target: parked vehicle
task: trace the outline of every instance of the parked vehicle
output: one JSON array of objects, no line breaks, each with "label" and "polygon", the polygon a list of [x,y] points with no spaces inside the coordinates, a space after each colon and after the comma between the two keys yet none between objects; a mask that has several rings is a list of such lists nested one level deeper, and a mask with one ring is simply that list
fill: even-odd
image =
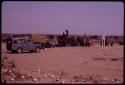
[{"label": "parked vehicle", "polygon": [[10,52],[15,52],[15,51],[19,54],[25,51],[38,52],[36,53],[40,52],[41,45],[37,43],[32,42],[30,39],[16,38],[7,38],[6,46],[7,50],[12,51]]}]

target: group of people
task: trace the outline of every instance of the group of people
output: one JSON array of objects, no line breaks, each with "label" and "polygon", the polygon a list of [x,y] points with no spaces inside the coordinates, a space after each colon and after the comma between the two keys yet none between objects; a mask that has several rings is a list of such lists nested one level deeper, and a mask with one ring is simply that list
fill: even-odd
[{"label": "group of people", "polygon": [[[65,30],[61,36],[57,36],[57,39],[55,40],[49,40],[51,41],[48,40],[47,44],[48,42],[47,46],[52,47],[50,46],[54,47],[58,47],[73,46],[77,46],[88,47],[92,47],[90,46],[94,45],[94,43],[92,39],[88,36],[86,34],[82,36],[72,36],[74,35],[70,36],[69,35],[69,31],[67,30]],[[104,35],[102,35],[102,38],[100,40],[100,44],[102,47],[109,46],[113,46],[113,40],[109,38],[108,40],[107,37]]]},{"label": "group of people", "polygon": [[[51,39],[50,42],[48,39],[48,42],[47,42],[49,46],[52,45],[50,46],[56,47],[57,46],[58,47],[71,46],[79,46],[88,47],[92,46],[92,43],[89,37],[85,35],[86,36],[69,36],[69,31],[67,30],[64,31],[66,32],[62,32],[64,33],[60,36],[57,36],[57,40],[55,44],[54,43],[55,40]],[[56,46],[54,46],[54,45],[55,45]]]}]

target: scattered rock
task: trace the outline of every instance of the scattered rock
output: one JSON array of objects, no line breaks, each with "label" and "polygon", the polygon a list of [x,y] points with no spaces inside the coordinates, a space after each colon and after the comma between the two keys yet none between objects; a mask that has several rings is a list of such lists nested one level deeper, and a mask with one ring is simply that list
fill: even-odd
[{"label": "scattered rock", "polygon": [[54,75],[50,75],[50,78],[54,78]]},{"label": "scattered rock", "polygon": [[12,81],[16,80],[15,79],[11,77],[10,80]]},{"label": "scattered rock", "polygon": [[38,75],[38,76],[39,81],[42,77],[41,75]]},{"label": "scattered rock", "polygon": [[8,74],[11,76],[12,76],[15,74],[13,73]]},{"label": "scattered rock", "polygon": [[6,67],[4,70],[5,73],[9,71],[8,70]]},{"label": "scattered rock", "polygon": [[38,70],[38,74],[40,75],[41,74],[41,70],[39,68]]},{"label": "scattered rock", "polygon": [[4,72],[4,69],[2,67],[1,72]]},{"label": "scattered rock", "polygon": [[105,77],[104,80],[105,81],[109,80]]},{"label": "scattered rock", "polygon": [[37,78],[33,78],[33,79],[31,80],[35,82],[39,80]]},{"label": "scattered rock", "polygon": [[13,78],[17,77],[15,76],[17,75],[12,75]]},{"label": "scattered rock", "polygon": [[119,82],[121,80],[115,79],[110,80],[114,82]]},{"label": "scattered rock", "polygon": [[24,79],[27,77],[23,75],[22,74],[21,78]]},{"label": "scattered rock", "polygon": [[31,78],[33,77],[29,74],[27,74],[25,75],[29,78]]},{"label": "scattered rock", "polygon": [[46,78],[48,77],[47,74],[44,74],[43,77]]},{"label": "scattered rock", "polygon": [[66,81],[61,81],[62,84],[66,83],[64,82]]},{"label": "scattered rock", "polygon": [[82,82],[86,82],[88,80],[84,80],[83,78]]},{"label": "scattered rock", "polygon": [[56,81],[59,81],[59,78],[56,78]]}]

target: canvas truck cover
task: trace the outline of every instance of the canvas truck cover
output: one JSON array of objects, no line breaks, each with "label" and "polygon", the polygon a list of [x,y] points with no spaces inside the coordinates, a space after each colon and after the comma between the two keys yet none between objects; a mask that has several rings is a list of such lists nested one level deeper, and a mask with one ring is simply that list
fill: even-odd
[{"label": "canvas truck cover", "polygon": [[46,43],[48,39],[47,36],[43,35],[33,34],[31,38],[32,41],[35,42]]}]

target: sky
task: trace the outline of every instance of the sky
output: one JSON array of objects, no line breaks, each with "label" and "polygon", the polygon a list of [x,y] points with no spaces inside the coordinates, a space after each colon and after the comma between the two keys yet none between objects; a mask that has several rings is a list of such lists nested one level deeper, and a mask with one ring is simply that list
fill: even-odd
[{"label": "sky", "polygon": [[103,1],[97,2],[98,1],[94,2],[76,1],[75,2],[71,1],[67,2],[67,1],[23,1],[5,1],[3,2],[2,3],[2,33],[23,33],[42,34],[62,34],[66,29],[69,30],[69,34],[85,34],[85,33],[89,35],[98,35],[102,34],[109,35],[124,35],[124,6],[123,2],[101,2]]}]

